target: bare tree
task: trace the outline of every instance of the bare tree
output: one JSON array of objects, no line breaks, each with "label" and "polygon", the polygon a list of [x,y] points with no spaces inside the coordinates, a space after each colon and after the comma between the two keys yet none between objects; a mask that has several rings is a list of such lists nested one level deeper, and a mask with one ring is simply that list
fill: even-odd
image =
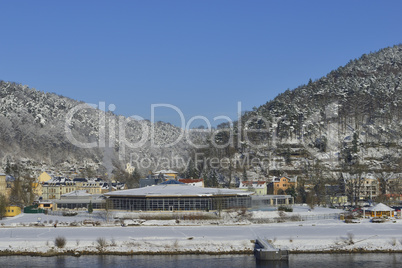
[{"label": "bare tree", "polygon": [[3,218],[6,212],[6,208],[8,205],[8,203],[6,197],[4,195],[0,194],[0,221]]}]

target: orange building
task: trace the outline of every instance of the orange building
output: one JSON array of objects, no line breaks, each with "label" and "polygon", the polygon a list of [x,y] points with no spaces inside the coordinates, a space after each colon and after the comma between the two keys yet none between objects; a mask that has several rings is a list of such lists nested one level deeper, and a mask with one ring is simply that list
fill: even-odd
[{"label": "orange building", "polygon": [[280,195],[285,194],[285,192],[288,188],[292,187],[296,188],[297,186],[297,177],[291,178],[285,177],[285,176],[280,178],[278,177],[273,179],[271,183],[269,183],[268,188],[268,192],[269,194]]}]

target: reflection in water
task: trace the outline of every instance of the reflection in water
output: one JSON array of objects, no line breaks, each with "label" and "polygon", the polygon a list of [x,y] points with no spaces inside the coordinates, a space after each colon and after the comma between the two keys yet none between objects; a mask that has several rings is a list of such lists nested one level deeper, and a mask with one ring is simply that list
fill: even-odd
[{"label": "reflection in water", "polygon": [[261,267],[278,268],[289,268],[289,261],[262,261],[256,260],[256,264],[255,267]]},{"label": "reflection in water", "polygon": [[57,259],[56,260],[55,263],[57,267],[66,267],[66,260],[65,256],[59,256],[55,258]]},{"label": "reflection in water", "polygon": [[205,267],[211,268],[216,267],[264,267],[281,268],[304,267],[309,268],[314,267],[337,268],[341,266],[346,267],[372,268],[385,267],[399,268],[402,261],[402,254],[373,254],[368,253],[364,254],[290,254],[288,262],[284,261],[256,261],[253,255],[222,255],[218,256],[204,255],[152,255],[130,256],[88,256],[74,257],[70,256],[48,257],[12,256],[0,256],[0,268],[9,267],[66,267],[70,268],[81,267],[87,268],[98,267],[157,267],[171,268],[182,267],[188,267],[192,268]]}]

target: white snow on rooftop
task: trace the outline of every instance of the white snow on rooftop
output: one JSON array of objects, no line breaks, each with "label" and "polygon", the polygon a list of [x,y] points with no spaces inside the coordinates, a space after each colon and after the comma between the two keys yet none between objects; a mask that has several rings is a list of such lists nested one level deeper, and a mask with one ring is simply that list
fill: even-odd
[{"label": "white snow on rooftop", "polygon": [[208,188],[194,187],[189,185],[183,184],[169,184],[165,185],[156,185],[147,187],[132,189],[111,192],[104,195],[109,196],[201,196],[224,195],[250,195],[254,193],[248,192],[240,190],[225,189],[217,188]]},{"label": "white snow on rooftop", "polygon": [[84,197],[91,196],[91,194],[87,193],[86,190],[77,190],[61,195],[63,197],[79,197],[77,196]]},{"label": "white snow on rooftop", "polygon": [[376,205],[365,210],[370,211],[393,211],[395,210],[382,203],[380,203]]},{"label": "white snow on rooftop", "polygon": [[152,173],[157,174],[161,174],[159,173],[166,174],[177,174],[179,173],[173,170],[160,170]]}]

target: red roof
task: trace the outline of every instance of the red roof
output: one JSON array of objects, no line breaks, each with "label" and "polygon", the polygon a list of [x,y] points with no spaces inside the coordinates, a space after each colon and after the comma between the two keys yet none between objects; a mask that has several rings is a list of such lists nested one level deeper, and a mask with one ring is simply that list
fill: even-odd
[{"label": "red roof", "polygon": [[192,183],[203,182],[203,179],[178,179],[179,182],[182,182],[187,184],[188,183]]}]

